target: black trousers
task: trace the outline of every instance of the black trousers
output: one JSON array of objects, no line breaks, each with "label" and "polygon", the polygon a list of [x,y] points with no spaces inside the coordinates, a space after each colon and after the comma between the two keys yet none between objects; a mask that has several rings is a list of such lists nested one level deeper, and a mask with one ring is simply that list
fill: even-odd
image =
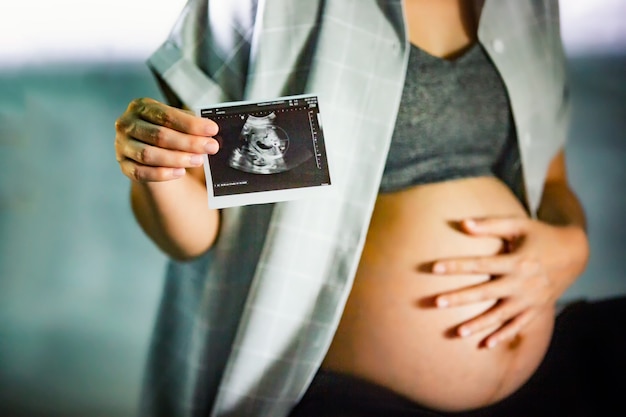
[{"label": "black trousers", "polygon": [[445,413],[425,408],[387,389],[350,376],[320,370],[303,398],[291,413],[290,417],[416,417],[424,416],[455,417],[587,417],[626,416],[626,297],[590,302],[577,302],[569,305],[558,315],[550,347],[542,363],[530,380],[511,396],[493,405],[480,409],[457,413]]}]

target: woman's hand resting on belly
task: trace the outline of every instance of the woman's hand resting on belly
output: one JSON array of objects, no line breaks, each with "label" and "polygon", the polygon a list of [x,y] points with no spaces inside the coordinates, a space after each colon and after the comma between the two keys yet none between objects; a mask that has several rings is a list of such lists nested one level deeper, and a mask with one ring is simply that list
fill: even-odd
[{"label": "woman's hand resting on belly", "polygon": [[[499,321],[487,327],[481,320],[500,308],[499,298],[511,297],[520,286],[479,301],[462,297],[467,288],[481,288],[497,281],[492,279],[493,271],[461,273],[452,271],[471,259],[508,259],[506,255],[498,256],[506,245],[501,236],[493,233],[475,236],[454,226],[464,219],[524,218],[526,212],[504,184],[493,178],[474,178],[415,187],[401,192],[379,196],[372,218],[356,276],[337,331],[322,366],[328,369],[355,375],[391,389],[423,405],[443,410],[460,410],[482,406],[503,398],[523,384],[541,362],[550,339],[554,316],[548,307],[520,332],[521,343],[502,343],[493,349],[479,347],[489,335],[497,334],[502,325]],[[463,339],[458,336],[459,324],[472,324],[476,318],[482,327]],[[444,261],[449,262],[447,275],[433,274],[432,267]],[[449,308],[437,308],[435,301],[444,295],[449,299]],[[503,277],[507,285],[515,277]]]},{"label": "woman's hand resting on belly", "polygon": [[496,302],[492,308],[472,319],[460,324],[457,329],[459,336],[466,337],[496,325],[497,329],[481,341],[482,345],[491,348],[502,342],[514,339],[535,317],[552,308],[560,296],[576,277],[580,270],[577,260],[586,258],[571,255],[586,250],[586,239],[581,229],[550,225],[543,222],[522,217],[505,217],[501,218],[469,219],[461,222],[461,230],[471,236],[481,237],[488,236],[501,238],[506,244],[506,251],[497,255],[446,259],[434,263],[433,272],[439,274],[467,274],[490,275],[494,279],[442,294],[435,298],[436,305],[441,308],[450,308],[488,301]]}]

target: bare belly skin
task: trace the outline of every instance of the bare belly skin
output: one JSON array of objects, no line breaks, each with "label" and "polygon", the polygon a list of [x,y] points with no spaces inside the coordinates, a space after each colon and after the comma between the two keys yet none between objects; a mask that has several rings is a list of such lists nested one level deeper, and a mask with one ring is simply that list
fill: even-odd
[{"label": "bare belly skin", "polygon": [[434,308],[432,297],[444,291],[464,287],[488,280],[489,276],[449,276],[433,275],[427,266],[434,261],[449,257],[496,254],[503,248],[500,239],[470,237],[454,228],[457,221],[470,217],[526,215],[524,209],[508,188],[495,178],[474,178],[414,187],[404,191],[379,196],[374,211],[356,278],[338,329],[322,366],[327,369],[355,375],[393,390],[425,406],[448,411],[466,410],[491,404],[509,395],[522,385],[537,368],[547,349],[553,329],[554,310],[547,310],[530,324],[513,343],[504,343],[489,350],[479,342],[496,329],[489,329],[465,338],[456,337],[454,330],[458,325],[490,308],[493,302],[443,309]]}]

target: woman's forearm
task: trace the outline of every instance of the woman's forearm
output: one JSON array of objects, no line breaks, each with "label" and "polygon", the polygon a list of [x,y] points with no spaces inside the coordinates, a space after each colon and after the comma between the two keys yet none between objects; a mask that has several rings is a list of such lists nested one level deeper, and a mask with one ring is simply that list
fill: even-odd
[{"label": "woman's forearm", "polygon": [[206,187],[192,175],[188,174],[175,181],[145,183],[133,182],[131,188],[131,203],[134,214],[138,222],[146,234],[170,257],[180,260],[186,260],[199,255],[208,250],[216,239],[219,228],[219,212],[208,208]]},{"label": "woman's forearm", "polygon": [[538,212],[539,220],[557,227],[566,235],[567,250],[556,251],[558,255],[555,264],[559,265],[560,273],[553,275],[561,278],[557,279],[561,294],[582,274],[588,262],[590,249],[587,234],[586,218],[583,207],[575,194],[565,181],[554,181],[546,184]]},{"label": "woman's forearm", "polygon": [[537,214],[539,219],[547,223],[557,226],[569,226],[580,227],[585,233],[587,227],[585,214],[582,206],[578,198],[566,182],[562,181],[555,181],[546,183],[543,194]]}]

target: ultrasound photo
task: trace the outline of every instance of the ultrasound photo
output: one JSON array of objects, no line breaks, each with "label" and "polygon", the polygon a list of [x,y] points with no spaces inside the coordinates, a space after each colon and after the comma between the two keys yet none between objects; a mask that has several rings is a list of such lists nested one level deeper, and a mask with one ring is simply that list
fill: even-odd
[{"label": "ultrasound photo", "polygon": [[299,95],[261,102],[236,102],[203,107],[195,110],[200,116],[211,119],[219,125],[219,132],[216,138],[220,144],[219,153],[205,157],[205,174],[209,199],[209,207],[215,208],[275,202],[302,198],[328,188],[331,184],[318,99],[316,95]]}]

